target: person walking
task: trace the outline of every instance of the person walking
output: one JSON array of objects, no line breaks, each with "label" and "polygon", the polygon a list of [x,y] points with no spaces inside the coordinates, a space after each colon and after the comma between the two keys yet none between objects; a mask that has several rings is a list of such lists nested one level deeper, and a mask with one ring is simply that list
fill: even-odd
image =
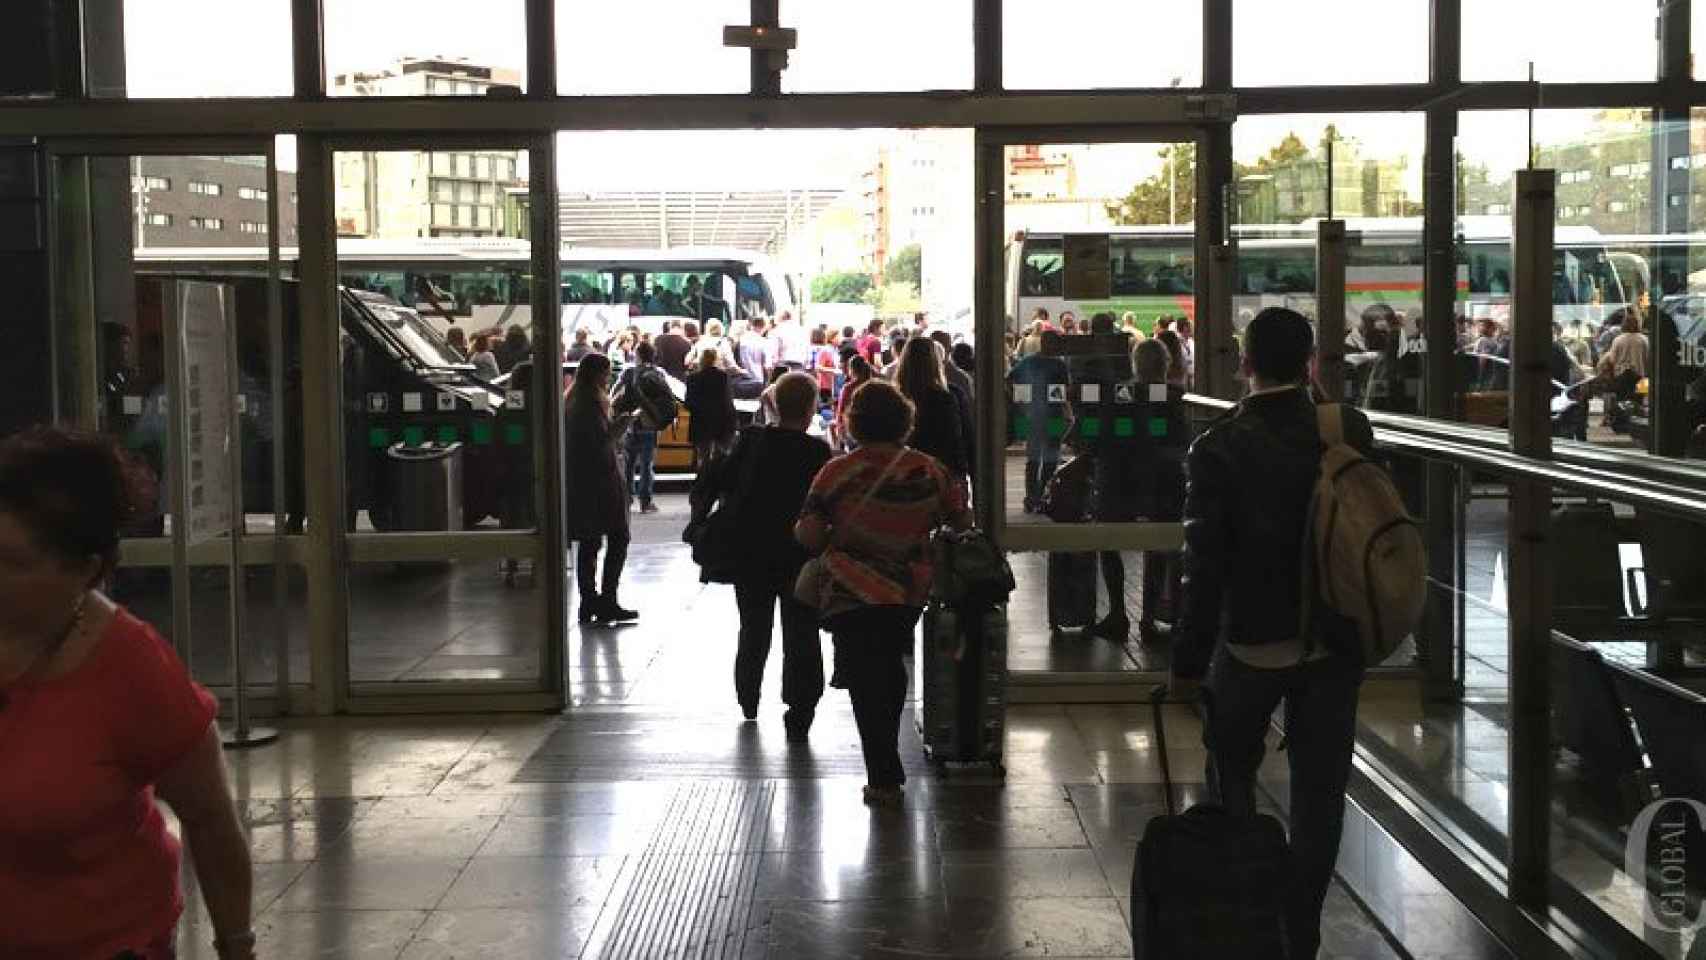
[{"label": "person walking", "polygon": [[689,415],[688,426],[689,440],[694,446],[697,466],[702,469],[729,452],[735,438],[736,416],[728,373],[722,369],[717,349],[713,346],[701,350],[697,367],[686,379],[685,405]]},{"label": "person walking", "polygon": [[671,389],[656,362],[656,348],[650,341],[643,341],[635,347],[635,363],[622,372],[615,394],[613,409],[618,414],[634,414],[625,438],[625,480],[629,490],[638,496],[640,512],[646,514],[659,512],[654,502],[655,464],[659,432],[668,428],[676,417]]},{"label": "person walking", "polygon": [[[1321,910],[1338,853],[1356,725],[1358,690],[1364,669],[1356,625],[1316,602],[1308,630],[1298,634],[1305,583],[1298,563],[1322,456],[1318,417],[1308,378],[1314,338],[1308,319],[1289,308],[1269,307],[1257,314],[1246,331],[1243,366],[1252,390],[1235,410],[1209,427],[1191,446],[1187,460],[1183,617],[1175,634],[1170,689],[1176,699],[1193,699],[1206,673],[1204,737],[1210,789],[1233,814],[1255,813],[1255,775],[1263,757],[1272,713],[1283,699],[1291,802],[1289,808],[1294,880],[1283,893],[1290,958],[1314,958],[1319,950]],[[1373,448],[1372,430],[1361,412],[1341,404],[1345,440],[1367,456]]]},{"label": "person walking", "polygon": [[943,373],[939,346],[927,337],[917,337],[907,342],[900,359],[894,383],[914,408],[913,428],[907,443],[914,449],[936,458],[943,465],[951,479],[963,485],[968,479],[972,462],[969,403],[959,390],[948,385]]},{"label": "person walking", "polygon": [[[603,354],[593,353],[584,356],[565,401],[565,531],[567,539],[577,545],[575,562],[579,596],[578,620],[581,624],[622,622],[637,619],[637,612],[621,607],[616,598],[630,540],[628,511],[629,495],[616,446],[633,415],[613,417],[608,393],[611,376],[611,362]],[[601,588],[597,576],[600,550],[604,552]]]},{"label": "person walking", "polygon": [[816,409],[817,387],[810,375],[797,372],[784,375],[774,387],[780,422],[774,426],[755,426],[743,431],[718,476],[716,500],[738,505],[737,522],[744,538],[734,582],[740,625],[734,675],[736,697],[747,720],[756,719],[763,675],[771,648],[773,623],[779,605],[783,645],[782,701],[788,706],[783,722],[789,741],[805,740],[825,683],[816,611],[796,599],[793,586],[808,555],[791,533],[813,479],[832,454],[825,442],[806,433]]},{"label": "person walking", "polygon": [[108,437],[35,427],[0,443],[0,614],[0,853],[0,957],[165,959],[173,956],[184,896],[180,884],[181,845],[156,802],[164,801],[178,818],[177,834],[189,844],[199,891],[211,922],[214,953],[222,960],[249,960],[256,955],[251,920],[252,870],[249,851],[225,772],[215,697],[192,680],[169,644],[149,625],[109,599],[100,586],[114,573],[121,531],[146,502],[144,472]]},{"label": "person walking", "polygon": [[869,804],[896,805],[902,801],[905,776],[898,750],[899,728],[909,677],[904,661],[931,581],[929,537],[944,522],[961,530],[971,525],[963,484],[955,483],[935,458],[903,446],[912,429],[912,406],[894,385],[874,379],[861,386],[852,398],[847,421],[859,448],[826,463],[813,482],[794,533],[808,552],[822,555],[824,573],[818,611],[834,642],[833,686],[849,691],[868,776],[863,798]]}]

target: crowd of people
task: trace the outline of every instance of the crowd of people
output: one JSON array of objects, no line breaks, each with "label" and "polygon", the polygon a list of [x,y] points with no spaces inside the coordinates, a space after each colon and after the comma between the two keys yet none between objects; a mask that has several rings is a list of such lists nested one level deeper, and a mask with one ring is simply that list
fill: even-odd
[{"label": "crowd of people", "polygon": [[[48,956],[169,957],[183,900],[178,882],[180,850],[155,798],[178,815],[223,960],[252,957],[249,853],[221,763],[215,699],[195,682],[158,633],[105,596],[121,532],[143,499],[134,462],[112,439],[43,427],[0,441],[0,733],[17,751],[0,782],[0,846],[9,852],[0,865],[0,941]],[[1206,688],[1208,781],[1226,809],[1250,814],[1271,713],[1285,699],[1294,882],[1284,892],[1291,957],[1316,954],[1321,907],[1338,847],[1363,662],[1352,624],[1323,608],[1302,619],[1304,584],[1298,562],[1321,453],[1310,373],[1314,336],[1304,316],[1269,307],[1247,326],[1242,361],[1250,395],[1185,448],[1166,419],[1182,392],[1173,375],[1176,354],[1159,336],[1090,357],[1069,375],[1077,385],[1146,385],[1158,416],[1133,444],[1088,405],[1074,414],[1081,453],[1096,458],[1098,520],[1179,516],[1187,532],[1170,689],[1180,698]],[[964,353],[921,327],[896,338],[877,328],[801,340],[808,348],[850,346],[842,389],[829,398],[809,354],[798,370],[781,358],[767,390],[773,417],[728,437],[718,426],[699,503],[712,510],[738,502],[739,548],[731,572],[740,622],[733,686],[746,718],[756,718],[775,609],[782,610],[784,723],[790,740],[807,739],[826,681],[818,631],[834,640],[827,685],[848,690],[866,764],[865,802],[886,807],[904,801],[898,733],[909,682],[905,659],[933,577],[932,531],[971,525],[966,390],[950,377]],[[658,416],[643,387],[661,348],[644,340],[619,378],[606,354],[585,352],[565,398],[569,515],[583,623],[629,621],[638,614],[617,602],[635,480],[624,463],[629,425]],[[689,342],[697,351],[701,393],[729,375],[716,346]],[[1366,418],[1344,410],[1344,437],[1362,451],[1372,446]],[[1086,331],[1104,338],[1118,333],[1113,315],[1097,314]],[[837,410],[832,437],[812,436],[824,404]],[[1018,356],[1015,371],[1053,359],[1047,349]]]}]

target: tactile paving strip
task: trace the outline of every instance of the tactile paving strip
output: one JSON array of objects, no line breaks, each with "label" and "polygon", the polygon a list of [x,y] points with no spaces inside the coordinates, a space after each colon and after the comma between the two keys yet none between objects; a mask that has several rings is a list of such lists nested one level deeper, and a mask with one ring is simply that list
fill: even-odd
[{"label": "tactile paving strip", "polygon": [[595,930],[585,956],[602,960],[630,960],[634,958],[740,958],[745,948],[766,832],[777,785],[771,781],[686,782],[677,790],[644,853],[631,859]]}]

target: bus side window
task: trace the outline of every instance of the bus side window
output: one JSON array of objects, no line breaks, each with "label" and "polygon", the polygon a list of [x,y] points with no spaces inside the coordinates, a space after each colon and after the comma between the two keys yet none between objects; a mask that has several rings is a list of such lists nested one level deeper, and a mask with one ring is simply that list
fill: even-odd
[{"label": "bus side window", "polygon": [[1034,241],[1026,245],[1021,266],[1021,292],[1023,296],[1036,296],[1059,297],[1063,291],[1063,251],[1060,241]]}]

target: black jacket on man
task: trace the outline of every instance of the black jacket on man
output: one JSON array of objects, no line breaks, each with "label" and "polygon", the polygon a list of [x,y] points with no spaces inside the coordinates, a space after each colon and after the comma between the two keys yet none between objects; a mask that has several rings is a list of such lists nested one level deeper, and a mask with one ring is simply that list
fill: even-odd
[{"label": "black jacket on man", "polygon": [[[1192,679],[1204,675],[1216,641],[1253,645],[1296,640],[1302,589],[1300,559],[1307,514],[1318,476],[1321,451],[1316,406],[1308,390],[1303,386],[1254,394],[1207,429],[1190,447],[1186,465],[1184,599],[1181,627],[1175,641],[1173,672]],[[1354,626],[1316,605],[1318,640],[1333,650],[1355,641]],[[1372,452],[1372,428],[1359,410],[1343,407],[1345,439],[1366,454]]]}]

